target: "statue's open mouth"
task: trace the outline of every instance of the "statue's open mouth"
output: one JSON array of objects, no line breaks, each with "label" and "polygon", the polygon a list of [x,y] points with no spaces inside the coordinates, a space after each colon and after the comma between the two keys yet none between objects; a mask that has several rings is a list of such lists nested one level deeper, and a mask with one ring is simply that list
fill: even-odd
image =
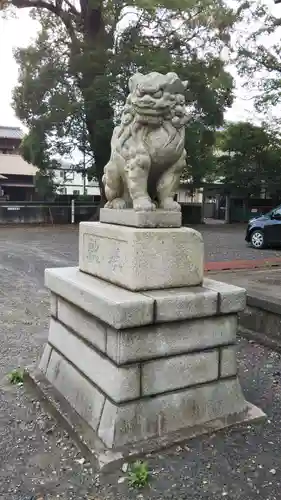
[{"label": "statue's open mouth", "polygon": [[137,106],[135,106],[135,108],[138,114],[144,116],[151,116],[155,117],[160,116],[163,114],[163,111],[158,110],[154,109],[141,107]]},{"label": "statue's open mouth", "polygon": [[159,117],[165,115],[169,110],[170,109],[166,106],[155,108],[157,107],[151,107],[143,106],[138,104],[134,104],[134,107],[137,113],[142,116],[153,117]]}]

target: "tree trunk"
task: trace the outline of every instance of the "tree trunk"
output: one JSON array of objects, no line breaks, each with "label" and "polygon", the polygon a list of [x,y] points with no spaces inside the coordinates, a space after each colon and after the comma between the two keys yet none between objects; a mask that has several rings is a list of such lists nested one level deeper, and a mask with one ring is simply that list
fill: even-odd
[{"label": "tree trunk", "polygon": [[[99,184],[101,199],[101,207],[105,202],[105,194],[102,179],[104,168],[110,157],[114,113],[110,101],[110,94],[109,81],[107,76],[108,58],[108,46],[110,42],[108,35],[106,31],[100,8],[90,8],[86,0],[80,0],[84,19],[84,53],[86,60],[83,65],[83,72],[81,82],[81,89],[84,100],[86,119],[86,123],[89,137],[89,141],[94,154],[96,176]],[[83,2],[85,2],[85,6],[83,9]]]},{"label": "tree trunk", "polygon": [[[108,61],[108,51],[114,42],[112,36],[107,33],[103,17],[103,7],[102,0],[79,0],[81,12],[78,11],[74,4],[65,11],[62,7],[62,3],[57,0],[55,4],[42,0],[11,0],[12,4],[19,8],[34,7],[45,9],[60,18],[66,28],[71,39],[71,68],[80,86],[84,101],[87,128],[91,147],[94,154],[96,173],[101,192],[101,201],[105,200],[104,192],[102,181],[103,170],[110,157],[110,145],[113,128],[113,119],[114,115],[110,100],[109,83],[107,75]],[[82,42],[76,32],[75,22],[81,28]]]}]

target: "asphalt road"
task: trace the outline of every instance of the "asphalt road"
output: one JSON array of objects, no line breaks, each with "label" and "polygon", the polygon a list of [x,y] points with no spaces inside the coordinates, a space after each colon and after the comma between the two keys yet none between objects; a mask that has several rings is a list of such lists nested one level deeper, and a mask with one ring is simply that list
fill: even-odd
[{"label": "asphalt road", "polygon": [[275,257],[281,257],[281,249],[272,249],[256,250],[250,247],[245,241],[246,225],[238,224],[240,225],[206,225],[198,227],[198,230],[202,233],[205,245],[205,259],[207,262],[218,261],[251,260]]},{"label": "asphalt road", "polygon": [[[77,265],[78,259],[78,226],[55,226],[53,227],[0,227],[0,265],[7,261],[13,260],[14,266],[21,265],[29,273],[33,271],[41,283],[45,267],[49,267],[70,266]],[[243,225],[203,225],[195,228],[202,232],[205,246],[205,261],[210,262],[218,261],[250,260],[274,257],[281,257],[281,250],[267,249],[261,251],[253,249],[245,243],[245,231],[246,227]]]}]

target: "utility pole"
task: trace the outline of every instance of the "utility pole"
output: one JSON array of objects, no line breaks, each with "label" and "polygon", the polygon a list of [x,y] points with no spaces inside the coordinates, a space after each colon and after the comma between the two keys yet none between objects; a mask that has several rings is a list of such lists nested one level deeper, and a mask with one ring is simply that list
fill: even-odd
[{"label": "utility pole", "polygon": [[83,193],[85,196],[86,192],[86,163],[85,152],[86,138],[85,121],[83,121]]},{"label": "utility pole", "polygon": [[85,152],[86,144],[86,127],[85,118],[83,121],[83,193],[85,196],[86,192],[86,150]]}]

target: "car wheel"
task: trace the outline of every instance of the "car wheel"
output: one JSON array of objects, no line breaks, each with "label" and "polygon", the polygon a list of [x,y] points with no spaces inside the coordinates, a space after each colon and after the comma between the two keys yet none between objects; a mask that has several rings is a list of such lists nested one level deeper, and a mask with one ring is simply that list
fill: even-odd
[{"label": "car wheel", "polygon": [[251,244],[254,248],[259,249],[263,248],[264,246],[264,235],[262,230],[256,230],[252,232],[251,237]]}]

